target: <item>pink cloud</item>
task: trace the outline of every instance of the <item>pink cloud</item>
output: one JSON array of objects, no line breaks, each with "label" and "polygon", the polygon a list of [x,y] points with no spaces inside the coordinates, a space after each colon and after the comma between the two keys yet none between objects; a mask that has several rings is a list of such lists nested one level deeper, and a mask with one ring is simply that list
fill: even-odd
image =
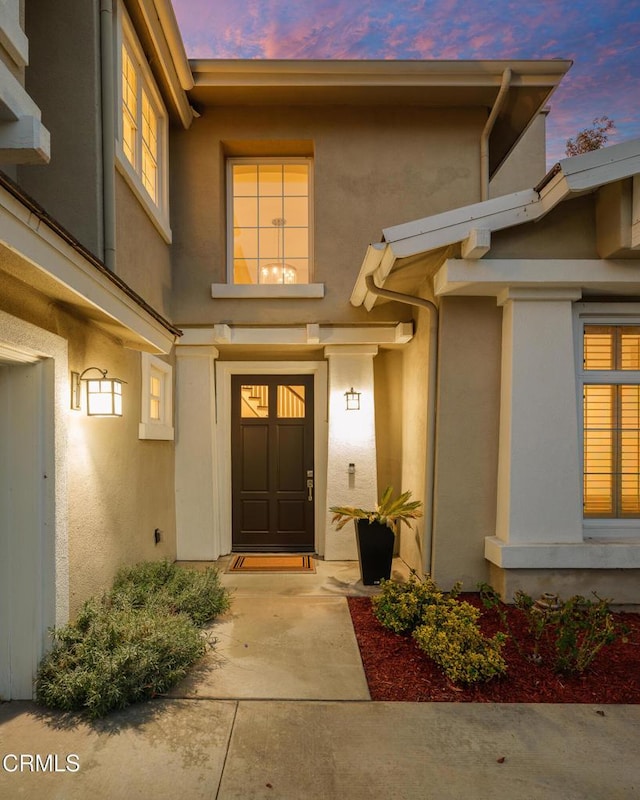
[{"label": "pink cloud", "polygon": [[640,121],[635,100],[640,94],[640,3],[636,0],[575,0],[571,4],[548,0],[435,0],[235,0],[226,3],[207,0],[172,0],[189,56],[200,58],[335,58],[518,59],[559,57],[573,59],[576,63],[552,99],[552,110],[548,120],[550,151],[563,153],[564,140],[590,124],[593,117],[607,114],[619,121],[618,140],[640,135]]}]

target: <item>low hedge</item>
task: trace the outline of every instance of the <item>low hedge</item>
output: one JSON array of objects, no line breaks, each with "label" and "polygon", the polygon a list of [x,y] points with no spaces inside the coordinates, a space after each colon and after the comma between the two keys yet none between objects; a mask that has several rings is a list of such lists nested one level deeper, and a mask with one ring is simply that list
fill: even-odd
[{"label": "low hedge", "polygon": [[207,645],[199,628],[229,608],[229,593],[220,584],[217,570],[210,568],[202,572],[184,569],[166,562],[146,562],[120,570],[110,593],[85,602],[74,622],[53,631],[54,647],[40,662],[35,684],[36,701],[47,707],[69,711],[84,711],[92,718],[104,716],[110,711],[162,694],[185,676],[192,665],[204,655]]}]

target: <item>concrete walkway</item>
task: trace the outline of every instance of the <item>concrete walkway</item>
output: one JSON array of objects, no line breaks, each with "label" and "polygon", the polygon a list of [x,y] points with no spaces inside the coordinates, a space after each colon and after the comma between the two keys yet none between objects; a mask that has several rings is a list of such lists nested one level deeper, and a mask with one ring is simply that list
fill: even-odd
[{"label": "concrete walkway", "polygon": [[461,800],[556,800],[628,800],[640,797],[640,765],[637,754],[640,731],[640,706],[537,705],[373,703],[369,701],[344,594],[368,592],[357,581],[356,565],[319,562],[317,575],[225,575],[223,580],[236,590],[232,612],[212,629],[218,640],[217,650],[168,698],[135,706],[90,725],[76,717],[46,712],[25,701],[0,705],[0,798],[36,800],[165,800],[222,800],[262,798],[285,800]]}]

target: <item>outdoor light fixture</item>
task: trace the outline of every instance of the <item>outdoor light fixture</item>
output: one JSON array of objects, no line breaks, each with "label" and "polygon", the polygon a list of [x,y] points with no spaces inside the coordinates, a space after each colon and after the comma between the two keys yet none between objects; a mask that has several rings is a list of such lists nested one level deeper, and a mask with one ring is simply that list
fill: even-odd
[{"label": "outdoor light fixture", "polygon": [[[86,368],[82,373],[71,372],[71,409],[81,409],[81,380],[87,384],[87,415],[92,416],[122,417],[122,380],[117,378],[107,378],[107,371],[96,367]],[[87,373],[93,371],[100,373],[101,377],[84,377]]]},{"label": "outdoor light fixture", "polygon": [[352,386],[349,391],[345,392],[346,404],[346,410],[360,410],[360,399],[361,393],[356,391],[355,392]]}]

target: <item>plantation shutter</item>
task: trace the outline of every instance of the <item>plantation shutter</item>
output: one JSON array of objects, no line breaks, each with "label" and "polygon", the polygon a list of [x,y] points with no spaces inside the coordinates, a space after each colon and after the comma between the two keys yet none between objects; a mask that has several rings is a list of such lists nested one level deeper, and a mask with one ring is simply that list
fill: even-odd
[{"label": "plantation shutter", "polygon": [[607,326],[585,325],[584,334],[584,372],[611,372],[605,379],[613,382],[585,383],[583,388],[584,462],[584,516],[589,517],[640,517],[640,386],[624,382],[624,372],[640,370],[640,326]]}]

